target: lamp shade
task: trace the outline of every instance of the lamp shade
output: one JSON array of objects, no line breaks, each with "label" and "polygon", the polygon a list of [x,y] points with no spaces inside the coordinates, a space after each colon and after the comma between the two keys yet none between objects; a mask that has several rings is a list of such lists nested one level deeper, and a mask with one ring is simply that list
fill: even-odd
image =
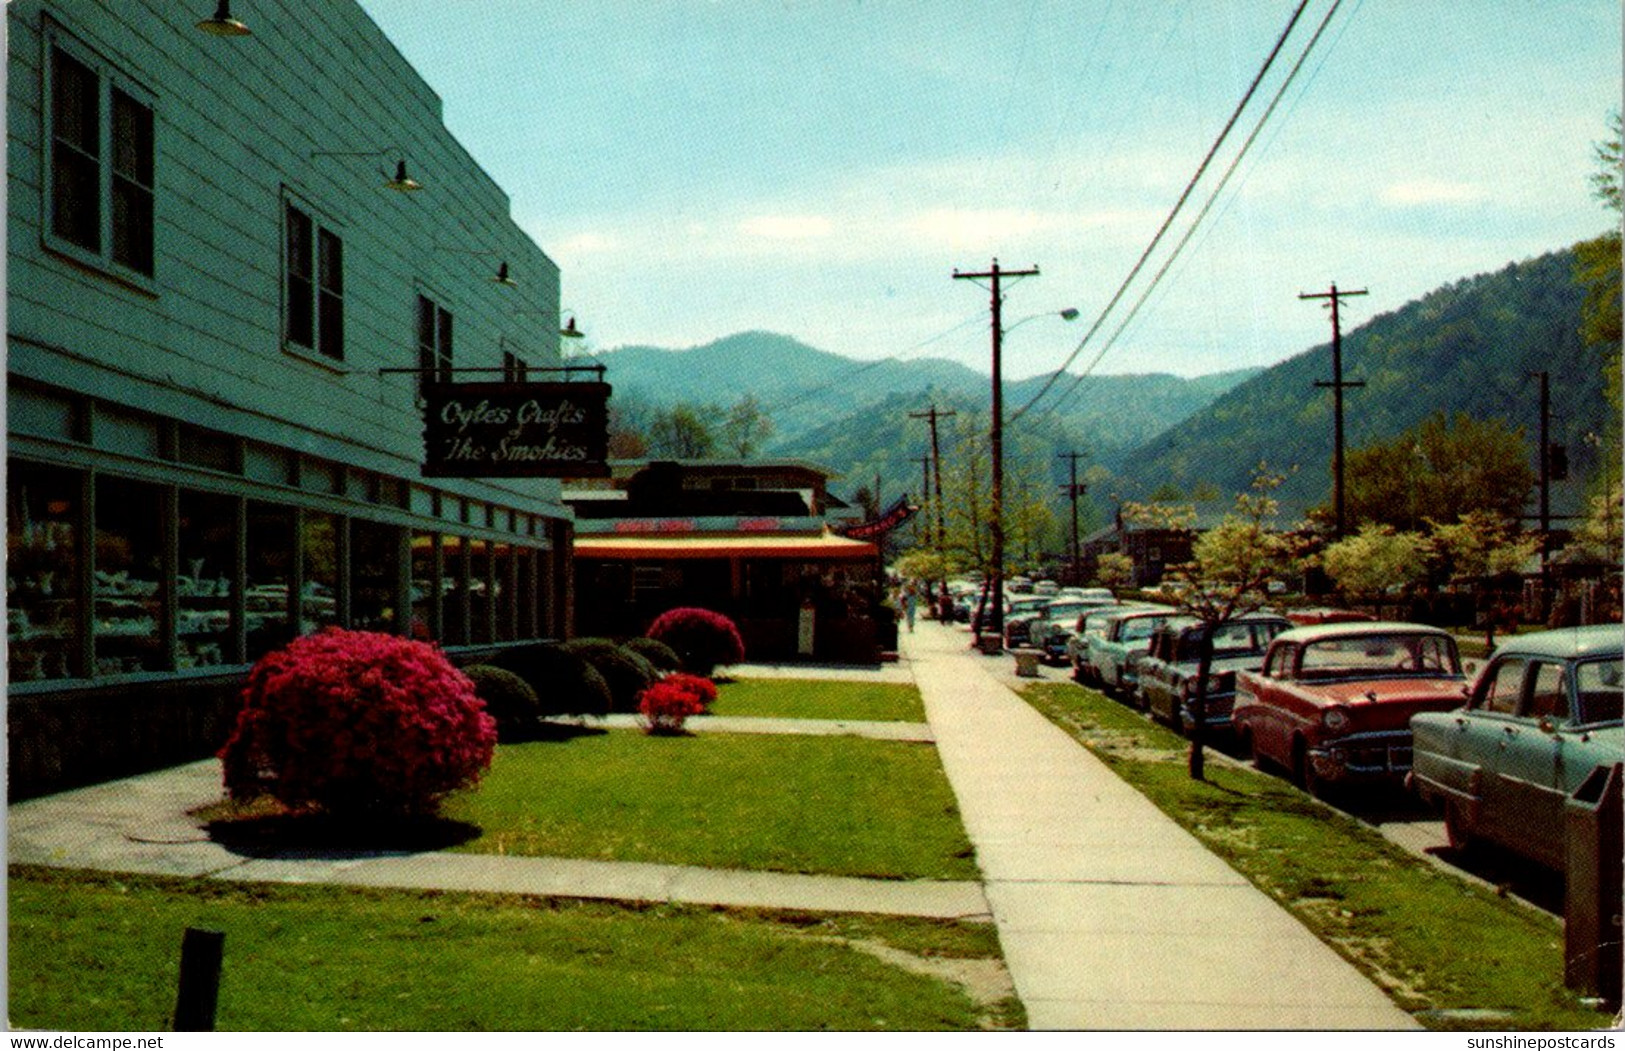
[{"label": "lamp shade", "polygon": [[240,37],[252,35],[250,29],[243,23],[232,16],[230,8],[230,0],[219,0],[215,14],[210,18],[199,21],[196,25],[199,30],[216,36],[227,37]]}]

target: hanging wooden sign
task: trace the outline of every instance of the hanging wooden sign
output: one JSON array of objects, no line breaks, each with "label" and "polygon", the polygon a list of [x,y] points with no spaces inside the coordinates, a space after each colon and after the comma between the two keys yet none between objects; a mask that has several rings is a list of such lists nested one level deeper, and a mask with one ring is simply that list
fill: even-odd
[{"label": "hanging wooden sign", "polygon": [[612,387],[603,382],[424,383],[423,387],[425,455],[421,474],[428,477],[607,477],[607,402]]}]

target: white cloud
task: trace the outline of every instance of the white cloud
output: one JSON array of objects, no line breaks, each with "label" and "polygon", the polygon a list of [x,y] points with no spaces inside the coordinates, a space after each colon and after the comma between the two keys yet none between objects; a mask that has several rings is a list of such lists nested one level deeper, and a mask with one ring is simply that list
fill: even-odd
[{"label": "white cloud", "polygon": [[745,219],[739,225],[739,229],[747,235],[776,240],[812,240],[830,236],[834,226],[826,217],[810,215],[760,215]]},{"label": "white cloud", "polygon": [[611,251],[619,247],[619,241],[612,235],[589,231],[585,231],[565,238],[558,242],[556,246],[560,252],[573,255]]},{"label": "white cloud", "polygon": [[1417,180],[1390,184],[1381,191],[1380,199],[1386,203],[1404,207],[1434,205],[1458,205],[1471,204],[1490,199],[1485,188],[1472,183],[1431,180]]}]

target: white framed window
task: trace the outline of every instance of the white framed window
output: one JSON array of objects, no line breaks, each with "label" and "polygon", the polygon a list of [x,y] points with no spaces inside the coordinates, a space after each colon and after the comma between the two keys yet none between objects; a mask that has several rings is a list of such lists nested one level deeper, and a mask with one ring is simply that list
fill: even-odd
[{"label": "white framed window", "polygon": [[421,292],[416,296],[416,325],[420,381],[426,382],[451,382],[453,378],[454,345],[453,341],[454,315]]},{"label": "white framed window", "polygon": [[285,345],[293,349],[313,352],[336,361],[344,360],[344,298],[343,243],[340,235],[303,202],[288,196],[284,201],[283,313]]},{"label": "white framed window", "polygon": [[47,23],[45,42],[45,159],[43,240],[48,248],[152,290],[155,265],[156,129],[154,95],[53,23]]}]

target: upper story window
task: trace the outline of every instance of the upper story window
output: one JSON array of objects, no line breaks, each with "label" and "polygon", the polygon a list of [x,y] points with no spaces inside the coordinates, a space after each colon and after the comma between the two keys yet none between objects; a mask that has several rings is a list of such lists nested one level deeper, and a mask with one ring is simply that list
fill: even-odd
[{"label": "upper story window", "polygon": [[425,382],[451,382],[453,378],[453,315],[425,295],[419,294],[417,298],[417,335],[420,379]]},{"label": "upper story window", "polygon": [[318,221],[309,210],[290,200],[285,206],[284,292],[284,338],[289,345],[315,351],[334,360],[344,359],[344,317],[343,244],[339,235]]},{"label": "upper story window", "polygon": [[87,49],[58,30],[48,34],[47,116],[46,244],[81,261],[142,278],[154,276],[155,131],[153,97]]}]

